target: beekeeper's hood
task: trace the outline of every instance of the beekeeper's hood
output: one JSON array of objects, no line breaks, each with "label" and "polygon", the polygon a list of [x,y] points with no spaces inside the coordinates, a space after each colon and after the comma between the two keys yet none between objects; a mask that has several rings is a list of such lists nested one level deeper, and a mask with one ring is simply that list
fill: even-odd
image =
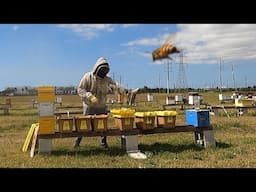
[{"label": "beekeeper's hood", "polygon": [[100,57],[96,62],[94,66],[92,71],[94,75],[95,75],[99,77],[104,78],[106,76],[110,69],[109,66],[107,59],[103,57]]}]

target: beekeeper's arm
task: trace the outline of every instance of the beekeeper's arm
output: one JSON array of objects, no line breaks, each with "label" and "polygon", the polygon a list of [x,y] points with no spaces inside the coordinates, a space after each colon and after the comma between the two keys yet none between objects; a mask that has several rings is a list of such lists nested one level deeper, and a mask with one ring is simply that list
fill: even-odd
[{"label": "beekeeper's arm", "polygon": [[86,73],[81,80],[78,87],[78,94],[82,99],[83,101],[93,103],[97,103],[98,100],[97,99],[90,91],[90,87],[89,85],[93,82],[89,82],[91,81],[90,74],[88,73]]},{"label": "beekeeper's arm", "polygon": [[127,89],[125,88],[121,85],[114,81],[110,78],[108,78],[109,84],[108,82],[109,86],[109,93],[114,93],[125,94],[127,93]]}]

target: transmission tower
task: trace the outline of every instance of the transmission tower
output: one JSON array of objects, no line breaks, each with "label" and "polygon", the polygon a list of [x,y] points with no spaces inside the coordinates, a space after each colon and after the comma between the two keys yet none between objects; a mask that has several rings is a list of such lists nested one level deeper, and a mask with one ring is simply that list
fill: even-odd
[{"label": "transmission tower", "polygon": [[177,79],[178,77],[176,85],[177,90],[179,90],[187,88],[187,82],[185,72],[183,60],[183,53],[181,50],[180,57],[180,61],[178,65],[178,74]]},{"label": "transmission tower", "polygon": [[170,65],[169,60],[168,59],[167,62],[167,95],[169,95],[170,91],[170,69],[169,71],[170,67],[169,65]]}]

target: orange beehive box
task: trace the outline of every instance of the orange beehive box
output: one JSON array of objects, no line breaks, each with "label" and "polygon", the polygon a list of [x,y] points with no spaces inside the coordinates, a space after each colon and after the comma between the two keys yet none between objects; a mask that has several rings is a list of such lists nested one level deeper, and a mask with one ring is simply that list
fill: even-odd
[{"label": "orange beehive box", "polygon": [[121,130],[129,130],[134,128],[134,123],[135,115],[134,117],[135,111],[135,109],[131,108],[122,108],[118,109],[113,109],[110,111],[115,120],[115,127]]},{"label": "orange beehive box", "polygon": [[101,114],[103,115],[94,115],[92,116],[92,120],[93,130],[97,132],[106,131],[107,131],[108,126],[107,128],[108,123],[107,125],[108,120],[107,122],[108,118],[108,115],[107,115]]},{"label": "orange beehive box", "polygon": [[155,127],[155,113],[153,112],[136,112],[135,115],[136,116],[135,121],[136,127],[142,129],[154,129]]},{"label": "orange beehive box", "polygon": [[121,130],[129,130],[134,128],[134,119],[136,118],[132,117],[115,117],[115,127]]},{"label": "orange beehive box", "polygon": [[59,132],[71,132],[73,131],[73,127],[74,117],[59,117],[57,120],[58,128]]},{"label": "orange beehive box", "polygon": [[81,132],[87,132],[92,131],[92,125],[91,127],[92,119],[91,115],[79,115],[81,116],[76,116],[75,119],[75,123],[76,131]]},{"label": "orange beehive box", "polygon": [[156,119],[157,127],[171,128],[174,128],[175,126],[177,112],[175,111],[156,111],[156,113],[157,121]]}]

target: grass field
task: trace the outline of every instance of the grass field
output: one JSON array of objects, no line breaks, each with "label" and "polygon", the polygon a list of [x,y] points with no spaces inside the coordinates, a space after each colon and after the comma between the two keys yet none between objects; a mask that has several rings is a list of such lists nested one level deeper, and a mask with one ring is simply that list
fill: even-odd
[{"label": "grass field", "polygon": [[[41,155],[36,154],[33,159],[29,157],[29,152],[23,153],[21,149],[31,124],[38,122],[38,111],[37,107],[33,108],[31,100],[37,98],[30,96],[15,96],[10,98],[12,99],[12,107],[10,110],[10,115],[3,115],[1,110],[0,112],[0,167],[5,168],[255,168],[256,166],[256,112],[252,110],[247,115],[236,117],[234,112],[230,112],[231,118],[226,117],[224,113],[217,116],[210,116],[211,125],[213,125],[215,138],[217,142],[217,147],[202,148],[194,143],[194,135],[192,132],[188,133],[176,133],[145,135],[138,135],[139,149],[145,153],[148,158],[144,160],[138,160],[128,157],[125,150],[121,149],[120,144],[120,138],[116,136],[108,137],[109,149],[105,150],[99,147],[99,137],[90,137],[82,139],[80,150],[74,150],[72,147],[74,143],[74,138],[53,139],[53,147],[51,155]],[[144,102],[138,103],[137,110],[155,110],[160,109],[161,105],[165,103],[165,94],[153,94],[155,102],[150,103]],[[62,96],[63,106],[81,106],[80,97],[76,96]],[[211,92],[207,92],[202,94],[206,102],[210,104],[218,104],[218,93]],[[185,124],[185,120],[184,111],[178,111],[177,124]],[[146,101],[146,94],[138,94],[136,100],[139,101]],[[0,97],[0,103],[4,103],[7,97]]]}]

